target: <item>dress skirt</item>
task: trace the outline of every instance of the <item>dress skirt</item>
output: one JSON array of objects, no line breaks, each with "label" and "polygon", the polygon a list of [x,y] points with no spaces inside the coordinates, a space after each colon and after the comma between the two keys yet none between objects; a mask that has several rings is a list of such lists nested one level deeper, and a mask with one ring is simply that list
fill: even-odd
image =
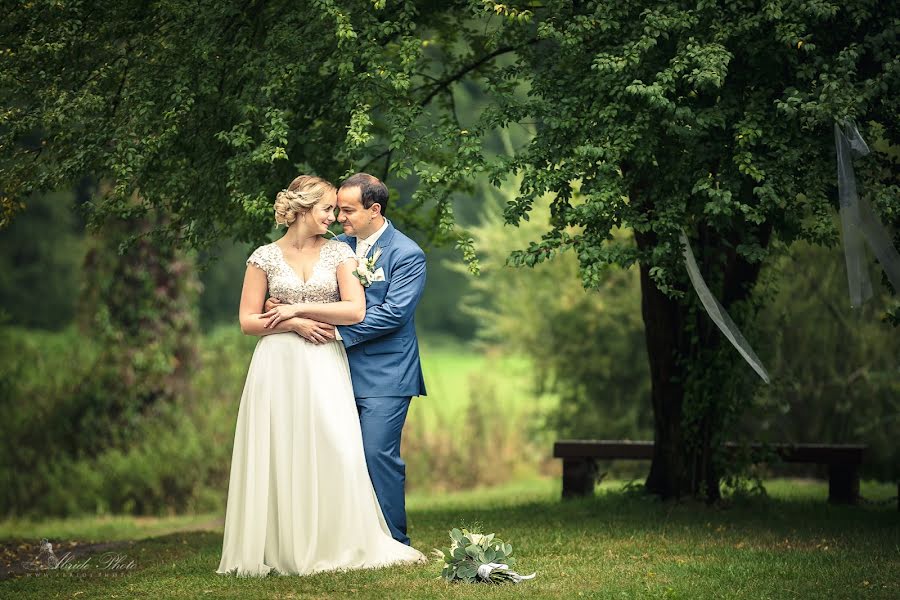
[{"label": "dress skirt", "polygon": [[217,573],[250,576],[309,574],[321,571],[379,567],[402,562],[421,562],[426,559],[420,552],[391,538],[366,468],[359,421],[344,344],[334,341],[317,346],[292,333],[267,335],[259,340],[250,364],[238,414],[229,482],[222,555]]}]

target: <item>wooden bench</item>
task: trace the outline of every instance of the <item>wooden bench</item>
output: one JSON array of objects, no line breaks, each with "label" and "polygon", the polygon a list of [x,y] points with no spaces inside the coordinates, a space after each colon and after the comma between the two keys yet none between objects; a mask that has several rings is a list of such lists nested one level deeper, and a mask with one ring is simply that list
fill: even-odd
[{"label": "wooden bench", "polygon": [[[630,459],[635,460],[652,460],[654,451],[654,441],[561,440],[554,444],[553,457],[563,459],[563,498],[592,495],[597,477],[596,460]],[[805,444],[752,444],[748,447],[753,451],[772,450],[785,462],[824,464],[829,466],[829,502],[841,504],[857,504],[859,497],[859,470],[867,445]],[[735,452],[747,447],[733,443],[726,443],[726,451]]]}]

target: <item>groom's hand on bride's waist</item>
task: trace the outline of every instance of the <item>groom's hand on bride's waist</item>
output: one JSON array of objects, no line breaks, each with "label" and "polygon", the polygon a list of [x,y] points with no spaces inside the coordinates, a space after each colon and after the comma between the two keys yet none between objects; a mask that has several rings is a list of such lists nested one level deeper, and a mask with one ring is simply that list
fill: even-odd
[{"label": "groom's hand on bride's waist", "polygon": [[[295,317],[289,320],[293,326],[294,331],[303,338],[313,343],[320,344],[328,342],[336,339],[336,330],[334,325],[317,321],[312,319]],[[264,312],[268,312],[280,305],[284,304],[280,299],[272,297],[266,300],[264,308]]]},{"label": "groom's hand on bride's waist", "polygon": [[271,297],[266,300],[264,307],[264,311],[262,312],[267,312],[271,310],[275,307],[284,303],[277,298]]},{"label": "groom's hand on bride's waist", "polygon": [[335,328],[333,325],[301,317],[295,317],[290,321],[294,322],[294,329],[296,333],[305,339],[313,343],[318,344],[326,343],[335,339]]}]

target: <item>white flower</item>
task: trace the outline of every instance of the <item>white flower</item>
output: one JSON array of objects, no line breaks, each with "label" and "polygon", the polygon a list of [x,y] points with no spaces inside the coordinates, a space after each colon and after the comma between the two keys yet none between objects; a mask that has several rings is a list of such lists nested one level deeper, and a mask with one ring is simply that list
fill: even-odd
[{"label": "white flower", "polygon": [[353,273],[360,281],[364,287],[369,287],[373,281],[383,281],[384,277],[381,269],[376,270],[376,262],[381,254],[382,250],[376,247],[373,257],[360,261],[357,268]]},{"label": "white flower", "polygon": [[[435,555],[442,559],[443,565],[441,576],[448,581],[481,582],[492,584],[519,583],[532,579],[536,574],[522,576],[510,569],[512,563],[512,546],[497,539],[493,533],[487,535],[454,528],[450,532],[451,543],[449,551],[434,550]],[[460,548],[471,544],[479,549],[472,552],[461,552]]]}]

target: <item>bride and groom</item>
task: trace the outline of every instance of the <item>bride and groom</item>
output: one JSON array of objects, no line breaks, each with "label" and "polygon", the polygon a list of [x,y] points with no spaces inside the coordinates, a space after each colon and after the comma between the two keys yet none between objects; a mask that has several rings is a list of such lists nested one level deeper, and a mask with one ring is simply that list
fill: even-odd
[{"label": "bride and groom", "polygon": [[[369,174],[356,174],[345,181],[337,191],[329,182],[313,176],[299,176],[277,196],[274,209],[276,223],[289,227],[283,238],[256,249],[248,259],[240,306],[240,322],[243,333],[260,337],[250,364],[238,414],[228,493],[222,555],[217,573],[244,576],[306,574],[328,570],[378,567],[396,563],[425,561],[425,556],[408,544],[404,496],[405,466],[399,455],[401,435],[411,397],[425,394],[413,316],[425,285],[425,256],[421,249],[384,218],[389,193],[383,183]],[[335,219],[335,209],[345,234],[329,241],[324,236]],[[360,276],[370,264],[376,276]]]}]

